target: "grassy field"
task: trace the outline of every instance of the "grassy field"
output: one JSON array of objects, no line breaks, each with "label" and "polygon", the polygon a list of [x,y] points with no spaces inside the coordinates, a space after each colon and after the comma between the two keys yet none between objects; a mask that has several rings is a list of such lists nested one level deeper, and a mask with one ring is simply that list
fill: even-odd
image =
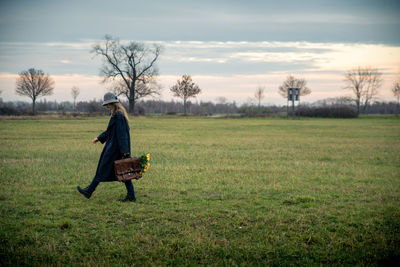
[{"label": "grassy field", "polygon": [[143,178],[134,182],[137,199],[136,203],[119,203],[118,199],[125,196],[125,186],[119,182],[101,183],[89,201],[77,192],[76,185],[87,186],[93,177],[103,145],[93,145],[90,141],[106,128],[108,117],[72,119],[0,119],[0,213],[1,265],[152,265],[213,265],[217,266],[292,265],[394,265],[400,261],[400,121],[396,118],[328,119],[303,119],[294,121],[282,119],[218,119],[185,117],[135,117],[130,120],[133,155],[148,151],[152,156],[152,165]]}]

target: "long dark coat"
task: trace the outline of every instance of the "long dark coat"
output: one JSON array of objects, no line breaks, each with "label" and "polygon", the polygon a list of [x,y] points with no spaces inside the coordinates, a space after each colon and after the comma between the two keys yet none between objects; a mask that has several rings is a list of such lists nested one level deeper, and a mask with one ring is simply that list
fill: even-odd
[{"label": "long dark coat", "polygon": [[117,181],[114,170],[114,161],[122,158],[122,154],[131,152],[129,126],[125,117],[122,113],[117,112],[111,118],[108,125],[107,130],[100,134],[97,138],[102,144],[106,142],[100,157],[95,177],[98,181],[102,182]]}]

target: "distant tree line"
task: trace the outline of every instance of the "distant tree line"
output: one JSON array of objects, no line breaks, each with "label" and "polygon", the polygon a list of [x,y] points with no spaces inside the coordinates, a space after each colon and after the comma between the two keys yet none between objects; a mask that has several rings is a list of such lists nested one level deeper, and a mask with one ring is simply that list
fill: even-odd
[{"label": "distant tree line", "polygon": [[[285,115],[287,110],[285,105],[280,106],[276,105],[263,105],[248,103],[238,105],[234,102],[223,101],[219,103],[208,101],[195,101],[197,102],[186,101],[186,112],[190,114],[201,115],[207,116],[217,114],[240,114],[244,116],[264,116],[270,114],[278,114]],[[296,107],[296,113],[301,116],[320,117],[354,117],[358,116],[357,107],[352,99],[348,97],[337,97],[317,101],[311,104],[302,104]],[[66,101],[59,102],[42,99],[36,102],[36,109],[38,114],[56,113],[60,114],[101,115],[106,115],[110,112],[102,106],[102,100],[98,99],[87,101],[80,101],[76,103],[74,109],[74,102]],[[144,100],[136,102],[135,109],[135,113],[140,115],[151,114],[166,114],[170,115],[181,114],[185,113],[185,107],[183,101]],[[0,115],[32,115],[32,104],[24,101],[12,101],[4,102],[0,97]],[[398,103],[394,101],[390,102],[378,101],[369,104],[364,114],[396,114],[400,113],[400,109]],[[129,101],[120,101],[128,109]]]},{"label": "distant tree line", "polygon": [[[36,102],[36,109],[38,113],[73,113],[102,114],[108,114],[108,110],[102,106],[102,100],[80,101],[77,102],[74,109],[74,103],[69,101],[58,102],[44,99]],[[142,100],[135,104],[135,113],[140,115],[151,114],[181,114],[185,112],[184,104],[180,101]],[[187,113],[199,115],[210,115],[220,113],[230,114],[231,113],[238,113],[240,108],[236,104],[235,102],[229,103],[216,103],[199,101],[201,102],[195,102],[187,101],[186,104]],[[25,115],[32,114],[32,104],[24,101],[15,101],[3,102],[0,98],[0,115]],[[122,105],[128,108],[129,102],[127,101],[121,101]]]}]

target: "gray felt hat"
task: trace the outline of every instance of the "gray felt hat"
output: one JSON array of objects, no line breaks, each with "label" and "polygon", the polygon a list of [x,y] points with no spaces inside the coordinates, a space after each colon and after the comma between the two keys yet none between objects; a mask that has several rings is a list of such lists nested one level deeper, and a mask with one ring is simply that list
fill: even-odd
[{"label": "gray felt hat", "polygon": [[119,101],[116,95],[112,92],[109,92],[104,95],[103,106],[104,106],[111,103],[115,103],[119,102]]}]

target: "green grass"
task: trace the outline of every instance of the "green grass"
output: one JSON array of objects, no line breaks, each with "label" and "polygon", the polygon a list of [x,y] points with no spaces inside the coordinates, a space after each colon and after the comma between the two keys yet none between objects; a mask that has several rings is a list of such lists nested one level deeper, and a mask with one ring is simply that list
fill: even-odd
[{"label": "green grass", "polygon": [[0,213],[1,265],[206,265],[225,266],[245,265],[390,265],[400,261],[400,122],[399,118],[325,119],[303,119],[294,121],[282,119],[213,119],[190,117],[130,118],[133,155],[148,151],[152,156],[150,169],[141,180],[134,182],[137,198],[136,203],[119,203],[118,199],[125,196],[125,186],[119,182],[101,183],[89,201],[76,191],[76,185],[87,186],[93,177],[103,145],[90,143],[107,125],[108,117],[75,119],[0,119]]}]

